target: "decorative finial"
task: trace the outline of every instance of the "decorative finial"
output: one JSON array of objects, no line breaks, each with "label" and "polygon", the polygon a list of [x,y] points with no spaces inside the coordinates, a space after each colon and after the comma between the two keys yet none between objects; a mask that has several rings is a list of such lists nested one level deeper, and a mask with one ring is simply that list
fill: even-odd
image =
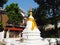
[{"label": "decorative finial", "polygon": [[30,8],[30,16],[32,16],[32,5]]}]

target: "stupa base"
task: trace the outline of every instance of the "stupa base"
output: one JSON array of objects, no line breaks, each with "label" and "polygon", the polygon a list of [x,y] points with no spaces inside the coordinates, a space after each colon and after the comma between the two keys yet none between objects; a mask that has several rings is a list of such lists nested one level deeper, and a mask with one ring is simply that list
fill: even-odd
[{"label": "stupa base", "polygon": [[20,45],[49,45],[49,42],[47,40],[43,40],[39,39],[40,40],[26,40],[20,43]]}]

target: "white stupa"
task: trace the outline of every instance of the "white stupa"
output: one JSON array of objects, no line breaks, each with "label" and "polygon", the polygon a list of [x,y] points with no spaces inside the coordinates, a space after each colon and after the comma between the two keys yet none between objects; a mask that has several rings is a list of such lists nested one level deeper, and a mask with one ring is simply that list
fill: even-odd
[{"label": "white stupa", "polygon": [[27,22],[26,28],[23,30],[22,35],[24,45],[49,45],[48,41],[47,40],[43,40],[43,39],[40,35],[41,32],[40,32],[34,19],[32,15],[32,8],[30,8],[30,15]]}]

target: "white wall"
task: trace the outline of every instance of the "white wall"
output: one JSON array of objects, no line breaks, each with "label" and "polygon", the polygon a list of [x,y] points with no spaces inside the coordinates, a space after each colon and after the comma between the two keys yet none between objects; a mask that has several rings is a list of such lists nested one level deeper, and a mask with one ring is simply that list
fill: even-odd
[{"label": "white wall", "polygon": [[4,38],[4,31],[0,32],[0,42],[2,42]]}]

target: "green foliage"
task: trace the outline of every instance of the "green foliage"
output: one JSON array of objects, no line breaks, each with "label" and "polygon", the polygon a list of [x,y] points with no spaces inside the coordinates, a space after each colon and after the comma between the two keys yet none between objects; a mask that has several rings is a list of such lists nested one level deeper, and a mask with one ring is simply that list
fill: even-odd
[{"label": "green foliage", "polygon": [[4,7],[2,6],[9,0],[0,0],[0,7]]},{"label": "green foliage", "polygon": [[18,6],[18,4],[13,3],[11,4],[6,6],[5,11],[6,9],[7,15],[8,16],[10,21],[13,23],[20,23],[21,19],[22,21],[20,10]]},{"label": "green foliage", "polygon": [[[39,8],[35,8],[34,10],[33,8],[33,18],[34,16],[36,23],[37,21],[37,25],[44,25],[46,21],[47,17],[46,14],[45,14],[41,11],[39,11]],[[41,12],[41,13],[40,14],[40,12]]]},{"label": "green foliage", "polygon": [[2,21],[0,21],[0,32],[3,31]]},{"label": "green foliage", "polygon": [[1,26],[1,22],[0,20],[0,24]]},{"label": "green foliage", "polygon": [[[34,0],[39,6],[37,11],[39,15],[41,15],[41,17],[45,18],[45,19],[49,19],[47,22],[50,20],[51,21],[54,19],[55,21],[53,23],[58,20],[55,20],[55,17],[57,17],[57,14],[59,16],[60,14],[59,11],[60,11],[59,7],[60,7],[60,0]],[[51,22],[49,22],[50,24]],[[50,18],[50,19],[49,19]],[[56,18],[57,19],[57,18]],[[60,20],[60,19],[59,19]]]},{"label": "green foliage", "polygon": [[3,28],[1,23],[0,26],[0,32],[3,31]]},{"label": "green foliage", "polygon": [[51,35],[50,38],[56,38],[55,35]]},{"label": "green foliage", "polygon": [[50,23],[54,24],[54,21],[56,25],[57,21],[59,21],[60,19],[60,12],[59,14],[60,10],[60,0],[34,0],[39,6],[37,9],[37,13],[34,14],[38,15],[36,14],[41,15],[37,17],[41,19],[38,20],[42,19],[41,20],[40,22],[38,21],[39,24],[42,20],[42,24],[44,21],[44,25],[46,22],[46,24]]},{"label": "green foliage", "polygon": [[[38,25],[45,25],[45,24],[48,24],[51,23],[51,24],[55,24],[55,30],[54,30],[55,31],[55,36],[58,37],[57,22],[60,21],[60,0],[34,0],[40,6],[37,8],[36,13],[34,15],[36,15],[37,23],[38,23]],[[47,34],[49,34],[47,33]],[[35,11],[34,12],[35,12]],[[38,16],[38,17],[37,16]]]}]

